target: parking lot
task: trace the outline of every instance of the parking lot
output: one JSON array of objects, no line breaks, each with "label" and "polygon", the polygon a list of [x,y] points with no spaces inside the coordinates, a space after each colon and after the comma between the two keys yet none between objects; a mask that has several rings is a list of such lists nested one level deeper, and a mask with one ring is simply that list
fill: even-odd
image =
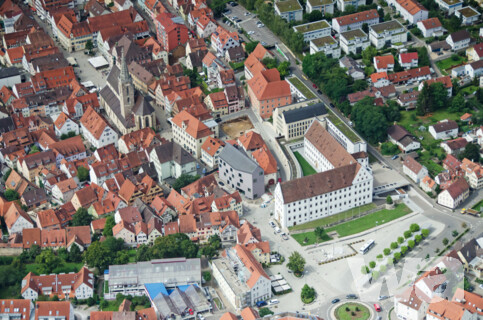
[{"label": "parking lot", "polygon": [[[227,4],[227,8],[231,12],[224,14],[229,20],[233,22],[235,16],[241,20],[243,20],[233,25],[231,22],[228,28],[232,31],[242,28],[245,32],[249,33],[249,37],[254,41],[265,42],[267,46],[273,46],[277,42],[277,38],[275,36],[266,26],[258,27],[256,23],[260,21],[254,14],[249,12],[243,7],[239,5],[233,7],[229,4]],[[225,27],[226,25],[219,19],[221,24]]]}]

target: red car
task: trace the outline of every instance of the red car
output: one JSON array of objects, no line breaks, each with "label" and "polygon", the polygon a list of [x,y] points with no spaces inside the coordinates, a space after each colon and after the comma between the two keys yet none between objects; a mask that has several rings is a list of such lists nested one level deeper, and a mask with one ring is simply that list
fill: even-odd
[{"label": "red car", "polygon": [[317,89],[317,86],[314,84],[312,84],[313,88],[316,89]]},{"label": "red car", "polygon": [[375,302],[374,307],[377,312],[381,312],[382,310],[382,308],[376,303]]}]

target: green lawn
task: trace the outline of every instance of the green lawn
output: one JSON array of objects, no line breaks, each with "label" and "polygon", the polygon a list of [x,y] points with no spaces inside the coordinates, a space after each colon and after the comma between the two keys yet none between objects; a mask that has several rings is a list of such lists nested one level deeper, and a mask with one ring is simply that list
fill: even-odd
[{"label": "green lawn", "polygon": [[474,93],[472,92],[475,92],[479,87],[471,85],[467,87],[461,89],[460,92],[462,92],[464,96],[469,95]]},{"label": "green lawn", "polygon": [[442,60],[436,62],[436,64],[441,71],[451,68],[454,66],[461,64],[467,61],[467,59],[468,58],[457,55],[458,57],[458,59],[457,60],[453,60],[452,57]]},{"label": "green lawn", "polygon": [[105,300],[108,302],[108,306],[104,308],[102,308],[102,311],[119,311],[119,309],[120,303],[119,303],[115,300]]},{"label": "green lawn", "polygon": [[317,173],[317,172],[297,150],[296,152],[295,150],[294,154],[298,161],[301,167],[303,172],[303,176],[306,176],[311,175]]},{"label": "green lawn", "polygon": [[242,62],[234,62],[236,63],[231,62],[229,63],[233,70],[243,69],[244,67],[244,61],[240,61]]},{"label": "green lawn", "polygon": [[[315,233],[313,232],[304,232],[306,233],[293,234],[292,236],[297,242],[303,246],[309,245],[313,244],[317,242],[323,242],[328,241],[332,239],[327,233],[324,233],[322,239],[316,239]],[[308,241],[304,243],[304,240]]]},{"label": "green lawn", "polygon": [[[428,151],[424,151],[421,155],[417,160],[428,169],[429,174],[433,177],[444,171],[444,168],[440,165],[434,162],[433,158]],[[443,152],[442,148],[438,148],[436,151],[439,155],[439,152]]]},{"label": "green lawn", "polygon": [[481,200],[481,201],[476,204],[476,205],[471,208],[478,211],[480,211],[483,206],[483,200]]},{"label": "green lawn", "polygon": [[376,206],[373,202],[365,205],[348,210],[340,213],[309,222],[288,228],[292,231],[311,229],[315,229],[317,227],[324,227],[327,225],[332,224],[343,219],[358,215],[358,214],[363,213],[372,209],[376,208]]},{"label": "green lawn", "polygon": [[390,210],[384,209],[365,216],[361,218],[338,225],[327,229],[327,233],[334,231],[338,233],[340,237],[343,237],[361,232],[372,228],[376,226],[376,220],[378,223],[378,225],[384,224],[391,221],[399,218],[410,213],[412,211],[404,204],[397,204],[394,210]]},{"label": "green lawn", "polygon": [[[82,263],[77,263],[65,262],[61,265],[54,269],[52,273],[62,273],[77,272],[81,269],[84,264]],[[27,273],[28,272],[32,272],[38,275],[41,273],[37,270],[39,269],[39,265],[34,263],[32,264],[27,264],[25,265]]]},{"label": "green lawn", "polygon": [[129,261],[130,263],[135,262],[136,262],[136,249],[134,248],[129,250],[128,251],[129,257]]},{"label": "green lawn", "polygon": [[286,79],[294,86],[304,95],[306,99],[312,99],[316,98],[316,97],[312,91],[299,79],[297,77],[294,77]]},{"label": "green lawn", "polygon": [[[368,308],[361,304],[357,303],[345,303],[337,308],[335,312],[336,319],[341,320],[364,320],[369,319],[370,315]],[[358,308],[358,311],[356,311],[356,308]],[[354,312],[354,315],[352,315],[352,312]],[[349,309],[347,312],[347,308]]]}]

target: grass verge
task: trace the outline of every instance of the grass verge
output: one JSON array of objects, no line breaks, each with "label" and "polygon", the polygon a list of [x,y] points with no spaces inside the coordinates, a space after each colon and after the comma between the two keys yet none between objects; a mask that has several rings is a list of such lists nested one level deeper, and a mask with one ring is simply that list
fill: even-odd
[{"label": "grass verge", "polygon": [[295,151],[294,154],[301,167],[303,172],[303,176],[306,176],[311,175],[317,173],[316,171],[307,161],[298,151]]}]

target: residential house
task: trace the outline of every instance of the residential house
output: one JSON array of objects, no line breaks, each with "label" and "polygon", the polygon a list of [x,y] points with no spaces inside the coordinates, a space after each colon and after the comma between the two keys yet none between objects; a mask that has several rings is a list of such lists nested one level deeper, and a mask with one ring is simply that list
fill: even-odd
[{"label": "residential house", "polygon": [[17,162],[17,168],[28,181],[34,182],[36,177],[42,169],[46,168],[46,169],[50,170],[56,167],[56,157],[54,151],[50,150],[46,150],[32,154],[30,154],[22,158],[19,158]]},{"label": "residential house", "polygon": [[277,162],[275,158],[266,145],[258,149],[251,153],[252,158],[255,160],[262,169],[264,173],[264,182],[266,186],[270,186],[274,185],[277,181],[277,175],[278,169]]},{"label": "residential house", "polygon": [[465,65],[465,67],[464,65],[466,75],[471,79],[479,78],[483,73],[483,62],[479,60],[478,60]]},{"label": "residential house", "polygon": [[48,198],[46,193],[44,189],[40,188],[38,189],[34,189],[30,191],[23,193],[23,194],[20,199],[22,205],[27,207],[28,209],[32,209],[37,207],[47,202]]},{"label": "residential house", "polygon": [[216,53],[218,57],[223,57],[228,49],[238,46],[240,46],[239,37],[238,33],[236,31],[230,32],[220,26],[218,26],[215,31],[211,35],[211,47]]},{"label": "residential house", "polygon": [[247,81],[248,89],[248,94],[252,106],[260,116],[263,119],[267,119],[271,117],[274,109],[281,106],[287,105],[292,103],[292,97],[289,84],[285,81],[281,79],[278,70],[274,68],[269,70],[262,71],[257,74],[251,79]]},{"label": "residential house", "polygon": [[399,319],[415,320],[422,319],[425,317],[428,306],[427,299],[414,285],[409,286],[411,287],[405,289],[401,294],[394,296],[394,311],[398,318]]},{"label": "residential house", "polygon": [[218,167],[219,154],[220,154],[225,144],[225,142],[217,138],[209,137],[205,141],[201,147],[201,156],[200,160],[209,167],[213,169]]},{"label": "residential house", "polygon": [[238,47],[234,47],[227,50],[225,56],[225,60],[232,63],[241,62],[245,60],[246,56],[246,54],[242,46],[236,46]]},{"label": "residential house", "polygon": [[260,229],[252,225],[250,222],[247,221],[238,229],[237,234],[237,244],[245,246],[252,243],[257,243],[262,242],[261,233]]},{"label": "residential house", "polygon": [[198,37],[202,38],[206,38],[211,36],[211,34],[215,32],[218,26],[217,25],[215,20],[211,17],[209,17],[205,15],[202,15],[198,20],[196,24],[196,30]]},{"label": "residential house", "polygon": [[28,192],[34,190],[35,188],[33,184],[27,180],[15,170],[12,170],[5,183],[5,186],[6,190],[11,189],[15,191],[21,196],[26,192]]},{"label": "residential house", "polygon": [[432,194],[434,194],[434,193],[436,190],[437,185],[435,181],[428,176],[425,176],[421,181],[419,185],[423,191],[428,192]]},{"label": "residential house", "polygon": [[274,3],[275,14],[277,14],[288,22],[295,21],[301,21],[303,17],[302,18],[303,13],[303,9],[298,0],[284,0],[282,1],[278,1]]},{"label": "residential house", "polygon": [[[188,54],[187,53],[186,63],[186,67],[191,70],[195,70],[199,72],[202,70],[202,61],[208,52],[205,48],[205,50],[197,50]],[[232,49],[239,48],[241,47],[234,47],[236,48],[232,48]]]},{"label": "residential house", "polygon": [[9,234],[11,235],[17,233],[22,233],[23,230],[27,228],[33,228],[33,223],[29,215],[15,202],[10,205],[4,216],[4,220]]},{"label": "residential house", "polygon": [[419,91],[421,91],[424,85],[424,83],[427,83],[428,85],[429,86],[434,83],[443,83],[448,92],[448,97],[451,97],[452,95],[452,89],[453,85],[452,84],[451,77],[449,76],[444,76],[436,78],[435,78],[421,82],[418,87]]},{"label": "residential house", "polygon": [[53,314],[60,319],[67,320],[75,320],[73,305],[68,301],[36,301],[35,304],[35,320],[45,320],[51,318]]},{"label": "residential house", "polygon": [[466,50],[466,54],[469,62],[478,61],[482,59],[483,59],[483,43],[479,43],[471,47]]},{"label": "residential house", "polygon": [[[364,70],[362,68],[353,58],[346,56],[345,56],[340,59],[339,60],[339,65],[341,68],[345,68],[347,69],[346,73],[351,76],[354,80],[360,80],[365,78]],[[366,38],[369,46],[370,45],[368,39],[366,35]]]},{"label": "residential house", "polygon": [[428,171],[426,167],[422,165],[418,162],[412,157],[411,156],[407,156],[403,163],[403,173],[410,177],[413,181],[419,184],[422,179],[426,176],[428,175]]},{"label": "residential house", "polygon": [[304,40],[305,42],[309,42],[314,39],[320,38],[322,37],[331,36],[331,27],[329,23],[325,20],[318,20],[320,21],[311,22],[295,26],[293,28],[294,31],[303,34]]},{"label": "residential house", "polygon": [[75,17],[70,17],[66,14],[63,14],[57,22],[58,23],[54,26],[56,29],[57,38],[63,47],[69,52],[73,52],[77,51],[84,50],[86,45],[87,41],[93,41],[93,35],[91,30],[87,21],[78,22]]},{"label": "residential house", "polygon": [[357,8],[360,6],[362,6],[366,5],[366,1],[364,0],[337,0],[337,6],[340,11],[345,12],[348,7],[351,6]]},{"label": "residential house", "polygon": [[332,19],[332,27],[338,34],[351,30],[362,29],[363,24],[367,24],[369,26],[379,23],[379,15],[376,9],[372,9],[370,10],[364,11],[335,18]]},{"label": "residential house", "polygon": [[113,236],[118,239],[123,239],[124,243],[127,245],[131,246],[135,246],[137,245],[136,238],[136,234],[134,225],[123,220],[122,220],[114,226],[112,232],[113,230]]},{"label": "residential house", "polygon": [[[447,44],[451,46],[451,50],[454,51],[460,51],[458,50],[464,49],[468,47],[471,40],[471,36],[469,32],[465,29],[459,31],[457,31],[450,34],[446,39]],[[450,1],[452,0],[448,0],[446,1]]]},{"label": "residential house", "polygon": [[399,12],[403,19],[407,21],[411,24],[415,24],[423,20],[428,19],[428,10],[416,0],[393,0],[388,2],[390,5],[394,6],[397,12]]},{"label": "residential house", "polygon": [[425,80],[431,81],[431,70],[428,65],[423,67],[411,69],[395,73],[388,74],[389,81],[396,85],[408,84],[412,84],[416,82],[420,83]]},{"label": "residential house", "polygon": [[451,155],[455,155],[455,156],[459,155],[462,151],[464,151],[465,147],[468,143],[468,141],[464,138],[459,138],[455,139],[441,142],[440,146],[441,146],[446,153],[446,154]]},{"label": "residential house", "polygon": [[468,6],[456,10],[455,12],[455,16],[461,19],[461,24],[467,26],[472,24],[476,22],[480,19],[480,13],[476,10],[470,6]]},{"label": "residential house", "polygon": [[176,142],[197,159],[201,158],[201,146],[208,137],[216,137],[217,135],[205,124],[201,121],[190,114],[185,109],[171,119],[171,122],[173,126],[173,134],[174,142]]},{"label": "residential house", "polygon": [[387,55],[381,56],[375,56],[373,59],[373,63],[375,68],[377,72],[390,72],[394,71],[394,56],[391,54]]},{"label": "residential house", "polygon": [[70,178],[65,180],[64,180],[57,183],[52,187],[52,196],[53,200],[63,203],[65,203],[71,200],[75,192],[79,189],[78,184],[74,178]]},{"label": "residential house", "polygon": [[389,127],[387,132],[389,141],[397,145],[402,152],[407,153],[416,150],[420,149],[420,142],[403,127],[399,125],[394,125]]},{"label": "residential house", "polygon": [[387,72],[384,71],[384,72],[373,73],[370,78],[373,85],[376,88],[386,87],[386,86],[390,85],[389,77],[388,76]]},{"label": "residential house", "polygon": [[236,191],[231,194],[226,194],[220,197],[214,199],[211,206],[212,211],[216,212],[220,212],[233,211],[237,212],[238,216],[243,216],[243,209],[242,200],[240,195],[238,191]]},{"label": "residential house", "polygon": [[92,146],[96,148],[100,148],[112,144],[117,145],[118,138],[118,134],[108,125],[107,121],[92,108],[88,107],[85,111],[80,121],[81,125],[81,131],[83,136]]},{"label": "residential house", "polygon": [[242,151],[227,143],[219,155],[219,171],[220,179],[228,186],[244,193],[247,198],[251,199],[255,199],[261,196],[264,191],[264,175],[263,170],[256,162],[251,159]]},{"label": "residential house", "polygon": [[220,70],[217,75],[216,79],[217,87],[220,88],[225,88],[230,86],[234,86],[236,85],[236,81],[235,74],[233,70],[234,69],[228,69],[224,70]]},{"label": "residential house", "polygon": [[405,69],[409,69],[418,67],[418,53],[416,52],[404,52],[406,53],[401,53],[399,54],[399,58],[398,60],[401,67]]},{"label": "residential house", "polygon": [[450,186],[439,194],[437,200],[438,204],[453,209],[457,208],[469,195],[469,190],[470,186],[464,178],[459,178],[450,185]]},{"label": "residential house", "polygon": [[444,30],[441,23],[437,17],[433,17],[435,18],[431,18],[420,21],[416,24],[420,31],[421,29],[422,35],[426,38],[435,36],[439,36],[438,37],[443,35]]},{"label": "residential house", "polygon": [[196,175],[196,161],[191,155],[176,142],[168,142],[152,149],[149,155],[150,162],[153,163],[158,176],[159,181],[163,181],[169,178],[177,178],[183,174]]},{"label": "residential house", "polygon": [[482,166],[478,164],[473,162],[470,160],[466,158],[462,160],[461,168],[465,173],[465,177],[467,180],[471,188],[477,190],[483,187],[483,170]]},{"label": "residential house", "polygon": [[145,203],[150,204],[156,196],[163,196],[163,191],[159,185],[155,183],[153,179],[146,174],[141,181],[134,181],[134,182],[129,179],[125,179],[124,183],[120,186],[119,191],[119,197],[129,206],[133,204],[135,200],[139,198]]},{"label": "residential house", "polygon": [[407,30],[396,20],[389,21],[369,26],[369,38],[372,44],[378,49],[380,49],[389,44],[393,45],[401,45],[407,42]]},{"label": "residential house", "polygon": [[63,112],[62,111],[54,122],[54,127],[56,135],[59,138],[64,135],[64,136],[67,135],[72,132],[76,135],[78,135],[80,130],[79,129],[79,125],[71,119],[68,115]]},{"label": "residential house", "polygon": [[337,41],[331,36],[326,36],[320,38],[311,40],[310,43],[310,54],[314,54],[318,52],[322,52],[328,57],[338,59],[341,55],[341,50]]},{"label": "residential house", "polygon": [[73,137],[62,140],[49,145],[49,148],[53,150],[56,158],[57,167],[60,167],[61,162],[65,159],[68,162],[80,160],[84,159],[87,156],[85,147],[82,140],[81,136],[78,135]]},{"label": "residential house", "polygon": [[459,128],[457,123],[455,121],[446,119],[428,127],[428,131],[432,136],[435,140],[454,138],[457,137]]},{"label": "residential house", "polygon": [[463,7],[463,1],[461,0],[436,0],[436,2],[440,8],[448,12],[446,13],[449,15],[450,15],[454,13],[457,10]]}]

